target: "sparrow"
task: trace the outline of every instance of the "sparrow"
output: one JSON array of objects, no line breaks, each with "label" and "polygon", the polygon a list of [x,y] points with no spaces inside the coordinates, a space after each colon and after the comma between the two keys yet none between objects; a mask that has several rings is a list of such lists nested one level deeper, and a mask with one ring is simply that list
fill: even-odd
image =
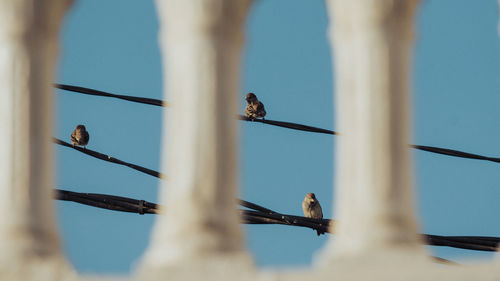
[{"label": "sparrow", "polygon": [[245,111],[246,116],[253,120],[257,118],[264,118],[266,114],[266,112],[263,103],[259,101],[254,93],[248,93],[245,98],[247,102],[247,105]]},{"label": "sparrow", "polygon": [[[321,206],[319,202],[316,198],[314,193],[307,193],[302,203],[302,210],[303,208],[304,217],[318,219],[322,219],[323,217],[322,210]],[[319,230],[317,230],[318,237],[323,232]]]},{"label": "sparrow", "polygon": [[84,147],[88,144],[89,140],[89,134],[86,130],[85,126],[83,125],[77,125],[75,129],[71,134],[71,142],[74,148],[75,145],[85,146]]}]

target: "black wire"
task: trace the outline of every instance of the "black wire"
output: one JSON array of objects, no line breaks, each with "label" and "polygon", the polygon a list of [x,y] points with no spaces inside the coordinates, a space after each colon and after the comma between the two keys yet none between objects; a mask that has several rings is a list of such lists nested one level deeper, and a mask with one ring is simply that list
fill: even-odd
[{"label": "black wire", "polygon": [[[56,190],[55,199],[74,202],[91,206],[110,210],[143,214],[158,214],[159,205],[143,200],[138,200],[130,198],[110,195],[90,193],[80,193],[63,190]],[[281,214],[248,201],[239,200],[240,205],[254,210],[239,210],[241,214],[243,223],[250,224],[279,224],[311,228],[318,231],[318,235],[329,232],[329,226],[333,221],[326,219],[314,219],[297,216]],[[438,246],[445,246],[464,249],[483,251],[495,251],[500,241],[500,237],[468,236],[443,236],[422,234],[424,242],[429,245]],[[160,100],[146,98],[113,94],[87,88],[61,84],[53,84],[56,88],[90,95],[116,98],[134,102],[158,106],[165,106],[168,104]],[[60,145],[73,148],[81,152],[99,159],[126,166],[150,175],[160,178],[161,174],[156,171],[117,159],[95,151],[73,146],[61,140],[54,138],[54,142]],[[262,119],[252,119],[242,115],[238,115],[239,120],[257,122],[297,130],[334,135],[338,135],[337,132],[320,128],[288,122]],[[444,148],[419,145],[410,145],[410,147],[420,150],[449,156],[490,161],[500,163],[500,158],[495,158]],[[456,263],[437,257],[432,257],[438,261],[446,263]]]},{"label": "black wire", "polygon": [[272,125],[291,129],[310,132],[320,133],[334,135],[340,135],[337,132],[330,130],[320,128],[311,126],[294,123],[288,122],[280,121],[265,119],[254,119],[247,117],[243,115],[237,115],[238,119],[240,120],[252,122],[257,122]]},{"label": "black wire", "polygon": [[[64,90],[74,92],[91,95],[109,97],[121,99],[134,102],[158,106],[165,106],[168,104],[161,100],[141,97],[121,95],[113,94],[88,88],[63,84],[54,84],[54,87]],[[417,145],[411,145],[409,146],[415,149],[433,153],[455,157],[488,161],[500,163],[500,158],[486,156],[445,148],[431,146]],[[237,118],[244,121],[253,122],[257,122],[282,127],[297,130],[311,132],[334,135],[339,135],[339,133],[335,131],[289,122],[264,119],[252,119],[242,115],[238,115]]]},{"label": "black wire", "polygon": [[63,84],[54,84],[54,87],[57,88],[68,91],[80,93],[90,95],[96,96],[100,96],[116,98],[133,102],[146,104],[160,106],[164,106],[169,105],[161,100],[148,98],[131,96],[114,94],[101,91],[93,89],[82,87]]},{"label": "black wire", "polygon": [[[94,194],[73,192],[65,190],[56,190],[55,199],[65,201],[70,201],[82,204],[105,209],[124,212],[139,213],[143,214],[145,213],[152,214],[156,214],[157,205],[152,203],[147,202],[141,209],[139,205],[139,202],[144,200],[136,200],[128,198],[122,197],[113,196],[102,194]],[[137,201],[135,202],[129,202],[131,201]]]},{"label": "black wire", "polygon": [[433,256],[432,259],[436,262],[438,263],[451,265],[460,266],[461,264],[450,260],[439,257]]},{"label": "black wire", "polygon": [[[151,203],[146,201],[110,195],[87,193],[80,193],[62,190],[56,190],[56,199],[75,202],[100,208],[118,211],[137,213],[156,213],[159,207],[157,204]],[[327,219],[321,219],[321,220],[290,215],[281,214],[269,209],[253,203],[243,200],[238,200],[239,204],[244,207],[255,210],[240,210],[243,223],[250,224],[279,224],[305,227],[317,230],[320,234],[329,232],[329,226],[332,221]],[[423,237],[426,244],[436,246],[446,246],[465,249],[484,251],[495,251],[500,241],[500,237],[474,236],[446,236],[430,235],[424,234]],[[161,177],[159,172],[126,162],[117,159],[95,151],[78,147],[54,138],[54,143],[72,148],[83,153],[90,155],[99,159],[126,166],[156,177]]]},{"label": "black wire", "polygon": [[163,178],[162,174],[154,170],[143,167],[138,165],[123,161],[118,159],[101,153],[90,149],[84,148],[78,146],[74,146],[66,142],[56,138],[53,138],[53,142],[60,145],[67,147],[72,148],[78,151],[96,158],[109,162],[121,165],[126,166],[149,175],[151,175],[159,178]]},{"label": "black wire", "polygon": [[498,242],[492,247],[488,240],[483,241],[483,240],[473,236],[467,237],[464,236],[464,238],[469,238],[462,241],[456,241],[451,238],[451,239],[446,236],[431,235],[423,234],[425,242],[429,245],[438,246],[445,246],[464,249],[482,251],[496,251],[498,246]]},{"label": "black wire", "polygon": [[[143,200],[140,200],[124,197],[103,194],[74,192],[65,190],[55,189],[54,198],[58,200],[69,201],[100,208],[117,211],[144,214],[159,214],[160,205]],[[336,221],[328,219],[316,219],[278,213],[265,208],[256,204],[250,203],[258,209],[268,210],[267,211],[239,210],[244,224],[277,224],[310,228],[318,231],[321,233],[331,233],[329,226]],[[445,246],[464,249],[480,251],[495,251],[500,241],[500,237],[470,236],[443,236],[426,234],[422,234],[423,242],[428,245],[435,246]],[[246,206],[248,202],[241,200],[239,202]]]},{"label": "black wire", "polygon": [[451,149],[434,147],[430,146],[416,145],[410,145],[411,147],[424,151],[446,155],[456,157],[472,159],[483,160],[499,163],[500,163],[500,158],[489,157],[476,154],[469,153]]},{"label": "black wire", "polygon": [[[117,159],[99,152],[77,146],[74,146],[57,138],[53,138],[53,142],[59,145],[67,147],[72,148],[80,152],[94,157],[102,160],[121,165],[126,166],[149,175],[159,178],[165,178],[162,174],[157,171],[150,169],[134,164]],[[267,213],[276,213],[271,210],[256,204],[240,199],[239,204],[247,208]]]},{"label": "black wire", "polygon": [[239,200],[238,204],[244,207],[262,212],[271,214],[276,212],[266,208],[250,202],[243,200],[239,199]]}]

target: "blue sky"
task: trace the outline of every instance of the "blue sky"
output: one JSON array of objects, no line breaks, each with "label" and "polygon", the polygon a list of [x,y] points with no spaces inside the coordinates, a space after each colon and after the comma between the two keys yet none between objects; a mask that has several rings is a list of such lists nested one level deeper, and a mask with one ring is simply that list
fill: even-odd
[{"label": "blue sky", "polygon": [[[414,143],[444,147],[500,157],[500,132],[498,128],[500,96],[500,41],[497,35],[497,1],[431,0],[422,2],[417,16],[413,74],[413,103]],[[333,115],[334,110],[331,56],[326,34],[328,21],[324,1],[266,0],[254,3],[247,22],[246,44],[242,60],[240,96],[243,109],[245,92],[254,91],[265,104],[269,119],[289,121],[331,129],[335,129]],[[112,0],[106,1],[76,1],[66,18],[61,34],[61,52],[56,82],[93,88],[105,91],[162,99],[162,70],[157,38],[158,24],[153,1]],[[301,215],[301,201],[307,192],[315,192],[328,218],[332,212],[334,167],[333,162],[335,137],[295,131],[260,124],[241,122],[240,153],[240,198],[286,213]],[[500,227],[495,216],[500,212],[500,164],[447,157],[423,152],[414,152],[417,208],[423,233],[446,235],[479,235],[500,236]],[[103,98],[64,93],[54,93],[56,103],[55,136],[68,141],[71,132],[77,124],[85,124],[91,136],[88,147],[124,160],[158,170],[162,108]],[[133,269],[147,246],[154,217],[108,211],[67,202],[56,202],[64,250],[75,268],[82,272],[126,273]],[[74,191],[113,194],[157,202],[158,179],[127,168],[100,161],[67,148],[55,146],[56,160],[56,187]],[[308,229],[266,225],[262,226],[244,226],[247,247],[259,267],[308,266],[313,256],[329,238]],[[458,261],[492,258],[491,254],[445,248],[431,247],[430,251],[435,255]]]}]

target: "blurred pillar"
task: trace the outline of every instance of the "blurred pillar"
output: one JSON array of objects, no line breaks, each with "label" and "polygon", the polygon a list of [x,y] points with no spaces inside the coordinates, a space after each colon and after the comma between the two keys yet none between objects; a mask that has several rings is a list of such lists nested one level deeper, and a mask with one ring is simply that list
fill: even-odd
[{"label": "blurred pillar", "polygon": [[[497,31],[500,37],[500,18],[499,21],[497,25]],[[500,0],[498,0],[498,8],[500,14]]]},{"label": "blurred pillar", "polygon": [[165,207],[162,211],[164,215],[157,218],[151,243],[144,259],[144,266],[162,267],[166,265],[181,265],[192,266],[197,259],[205,261],[220,257],[244,256],[244,242],[236,206],[238,175],[237,155],[238,147],[237,118],[237,102],[239,86],[240,55],[244,39],[244,24],[251,0],[197,0],[191,1],[179,0],[159,1],[157,7],[161,25],[160,42],[163,55],[165,93],[170,106],[163,117],[166,128],[163,139],[162,171],[168,179],[161,181],[160,200]]},{"label": "blurred pillar", "polygon": [[414,15],[418,0],[401,1],[389,0],[328,0],[327,4],[331,21],[330,34],[335,70],[335,80],[336,92],[335,101],[336,127],[342,134],[336,141],[336,183],[335,205],[337,222],[335,242],[329,243],[328,254],[336,257],[357,256],[389,250],[418,249],[419,242],[417,225],[414,216],[414,202],[411,152],[408,147],[411,128],[409,104],[409,89]]},{"label": "blurred pillar", "polygon": [[26,278],[33,280],[60,280],[63,274],[69,271],[61,252],[59,238],[55,222],[52,197],[53,179],[52,143],[53,105],[52,87],[56,57],[58,52],[58,40],[59,30],[63,16],[70,4],[68,0],[5,0],[0,2],[0,185],[0,249],[0,274],[3,280],[19,280]]}]

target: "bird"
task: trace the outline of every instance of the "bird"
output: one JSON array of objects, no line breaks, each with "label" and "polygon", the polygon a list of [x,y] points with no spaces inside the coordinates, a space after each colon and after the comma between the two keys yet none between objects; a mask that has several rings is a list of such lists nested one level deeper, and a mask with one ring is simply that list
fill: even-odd
[{"label": "bird", "polygon": [[[322,219],[323,215],[321,206],[314,193],[307,193],[302,203],[302,207],[304,215],[304,217],[318,219]],[[325,232],[318,230],[317,231],[318,236],[323,233]]]},{"label": "bird", "polygon": [[266,111],[263,103],[259,101],[254,93],[248,93],[245,98],[247,102],[247,105],[245,111],[246,116],[252,120],[254,120],[257,118],[264,118],[266,114]]},{"label": "bird", "polygon": [[76,126],[75,130],[71,133],[71,137],[70,137],[73,147],[76,145],[84,146],[84,150],[89,141],[89,134],[86,130],[85,126],[80,124]]}]

